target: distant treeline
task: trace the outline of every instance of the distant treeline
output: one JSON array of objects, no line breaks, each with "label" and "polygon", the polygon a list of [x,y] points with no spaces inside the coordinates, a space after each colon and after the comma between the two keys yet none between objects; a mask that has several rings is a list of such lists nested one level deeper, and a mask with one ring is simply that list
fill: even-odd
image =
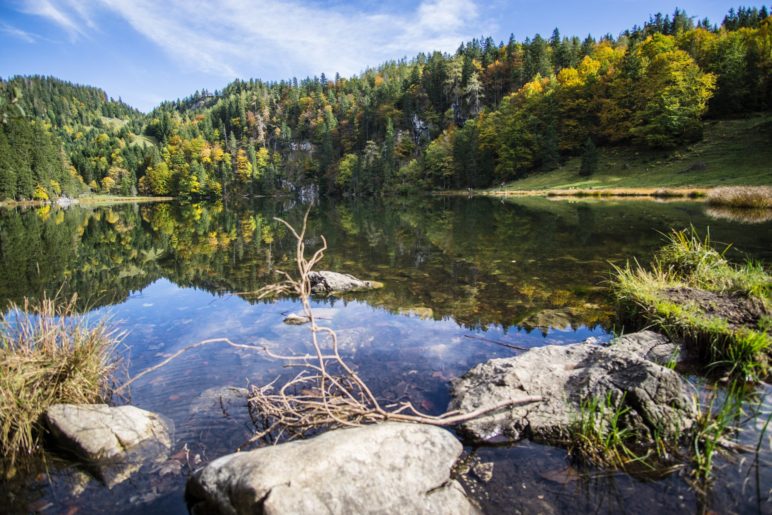
[{"label": "distant treeline", "polygon": [[373,195],[432,189],[484,187],[558,167],[566,159],[596,145],[630,144],[654,148],[675,148],[702,138],[702,118],[734,115],[772,109],[772,20],[766,7],[731,10],[720,25],[692,18],[679,9],[671,15],[660,15],[615,37],[563,37],[557,29],[546,39],[541,36],[498,43],[490,38],[463,43],[453,55],[435,52],[384,64],[351,78],[325,76],[279,82],[235,81],[219,92],[200,91],[185,99],[164,103],[146,116],[92,88],[85,88],[42,77],[16,77],[5,83],[9,102],[14,88],[20,90],[20,106],[60,137],[77,174],[94,191],[204,197],[272,193],[314,187],[324,194]]}]

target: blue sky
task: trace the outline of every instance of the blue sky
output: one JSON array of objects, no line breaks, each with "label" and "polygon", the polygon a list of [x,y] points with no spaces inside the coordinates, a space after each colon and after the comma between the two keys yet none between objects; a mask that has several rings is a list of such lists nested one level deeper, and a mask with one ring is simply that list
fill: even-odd
[{"label": "blue sky", "polygon": [[[556,26],[563,35],[614,34],[641,22],[657,11],[670,13],[677,5],[693,16],[719,22],[734,3],[715,0],[586,0],[582,1],[514,0],[380,0],[224,0],[219,2],[198,0],[3,0],[0,4],[0,78],[24,73],[50,75],[74,82],[98,86],[145,112],[163,101],[186,96],[199,89],[220,89],[235,78],[259,78],[270,80],[326,74],[352,75],[380,62],[433,50],[454,51],[463,40],[490,35],[496,40],[506,40],[511,32],[520,40],[538,33],[548,37]],[[740,5],[761,6],[763,2],[745,1]]]}]

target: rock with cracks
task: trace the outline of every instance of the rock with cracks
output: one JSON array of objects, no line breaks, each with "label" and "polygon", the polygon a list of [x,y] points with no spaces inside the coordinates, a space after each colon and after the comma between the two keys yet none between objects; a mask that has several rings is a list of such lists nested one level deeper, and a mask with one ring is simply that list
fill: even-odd
[{"label": "rock with cracks", "polygon": [[462,446],[452,434],[438,427],[404,423],[385,423],[374,425],[331,431],[311,439],[287,443],[222,457],[195,472],[187,483],[186,498],[192,514],[283,514],[306,513],[326,514],[359,513],[429,513],[460,514],[477,513],[459,484],[450,478],[450,470],[462,451]]},{"label": "rock with cracks", "polygon": [[86,464],[90,470],[110,488],[126,479],[147,463],[163,461],[167,456],[172,444],[173,423],[160,415],[131,406],[110,407],[104,404],[86,405],[57,404],[49,407],[45,414],[45,420],[54,441],[59,448],[76,456]]},{"label": "rock with cracks", "polygon": [[478,441],[504,440],[515,441],[525,438],[552,443],[566,441],[571,423],[579,416],[581,402],[594,398],[605,399],[608,394],[616,407],[621,403],[630,408],[622,423],[639,433],[646,440],[655,434],[673,437],[691,426],[694,415],[686,384],[677,372],[664,366],[677,356],[679,348],[660,335],[649,331],[643,331],[618,338],[608,347],[581,343],[561,346],[548,346],[532,349],[516,357],[491,360],[474,367],[453,384],[451,408],[466,412],[523,396],[542,396],[542,402],[508,408],[463,424],[462,430]]},{"label": "rock with cracks", "polygon": [[381,283],[374,281],[366,281],[358,279],[348,274],[344,274],[330,271],[313,271],[308,273],[312,293],[317,294],[325,294],[351,292],[367,290],[382,287]]}]

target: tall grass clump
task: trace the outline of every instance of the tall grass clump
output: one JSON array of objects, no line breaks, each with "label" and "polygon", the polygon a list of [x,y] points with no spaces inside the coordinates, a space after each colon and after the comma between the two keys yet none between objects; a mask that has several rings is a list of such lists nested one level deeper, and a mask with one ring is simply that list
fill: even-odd
[{"label": "tall grass clump", "polygon": [[624,396],[616,404],[610,393],[605,397],[593,397],[583,400],[580,404],[580,409],[576,419],[572,422],[569,432],[568,450],[571,456],[583,462],[599,466],[622,468],[634,462],[641,462],[644,458],[637,456],[630,446],[638,437],[631,428],[624,425],[623,419],[630,412],[630,408],[624,404]]},{"label": "tall grass clump", "polygon": [[710,189],[707,195],[707,202],[712,205],[721,206],[729,206],[737,208],[756,209],[772,209],[772,187],[768,186],[727,186]]},{"label": "tall grass clump", "polygon": [[706,405],[695,405],[697,415],[692,432],[692,453],[694,465],[694,474],[697,480],[704,483],[711,479],[714,456],[721,446],[727,436],[736,431],[743,412],[743,400],[747,398],[747,393],[741,384],[734,382],[727,388],[723,399],[719,399],[718,391],[714,392]]},{"label": "tall grass clump", "polygon": [[[615,296],[624,322],[655,327],[672,338],[683,340],[697,348],[709,361],[712,366],[726,370],[732,375],[750,380],[758,380],[767,377],[770,346],[769,328],[770,298],[772,279],[761,264],[750,262],[740,266],[731,265],[724,256],[729,247],[719,250],[714,248],[708,236],[702,238],[692,229],[673,232],[647,269],[636,263],[616,268],[611,290]],[[741,318],[752,319],[756,318],[755,322],[729,320],[726,313],[721,311],[719,304]],[[748,314],[749,305],[755,312]]]},{"label": "tall grass clump", "polygon": [[40,417],[50,405],[58,403],[92,403],[107,396],[112,374],[116,366],[113,352],[120,336],[108,328],[105,319],[92,324],[76,312],[76,295],[68,301],[46,298],[38,302],[24,301],[22,305],[12,304],[0,317],[0,446],[8,472],[12,471],[18,459],[35,453],[39,449],[41,434]]}]

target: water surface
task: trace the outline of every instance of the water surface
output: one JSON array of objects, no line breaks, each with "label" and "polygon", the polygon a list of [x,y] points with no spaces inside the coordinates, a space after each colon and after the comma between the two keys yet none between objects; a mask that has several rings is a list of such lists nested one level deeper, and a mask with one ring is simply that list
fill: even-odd
[{"label": "water surface", "polygon": [[[500,343],[526,347],[610,339],[614,315],[605,290],[612,266],[635,258],[646,262],[670,228],[709,228],[713,241],[734,243],[728,254],[734,261],[751,257],[768,263],[772,257],[772,222],[749,224],[714,216],[698,203],[635,201],[552,201],[544,199],[420,198],[384,202],[324,202],[311,210],[307,246],[317,248],[325,236],[329,248],[321,267],[383,282],[384,289],[314,301],[320,318],[338,332],[342,351],[380,398],[411,401],[430,413],[441,413],[448,404],[448,382],[479,362],[516,352]],[[284,316],[301,308],[296,300],[258,301],[251,293],[277,279],[276,270],[291,270],[295,243],[275,216],[299,226],[306,208],[291,201],[266,200],[245,205],[199,204],[165,204],[0,212],[0,302],[47,294],[78,295],[82,308],[92,316],[109,316],[127,335],[121,348],[132,375],[187,345],[208,338],[226,337],[238,343],[262,344],[283,353],[308,351],[308,327],[283,325]],[[217,400],[201,393],[214,388],[266,383],[287,373],[280,364],[259,354],[212,345],[187,354],[134,384],[127,402],[168,416],[176,423],[175,453],[188,449],[182,471],[151,467],[110,491],[51,458],[52,480],[27,478],[10,483],[3,497],[14,512],[45,508],[45,513],[131,512],[186,513],[182,495],[188,460],[194,466],[235,450],[249,438],[253,427],[246,413],[224,411]],[[466,487],[488,512],[647,512],[666,509],[697,511],[704,506],[720,512],[769,511],[769,451],[756,461],[752,454],[719,461],[717,484],[707,496],[696,496],[684,471],[650,482],[621,473],[574,469],[563,450],[525,442],[515,446],[467,449],[475,458],[495,463],[493,480],[487,484],[468,477]],[[750,439],[761,431],[757,419],[748,421]]]}]

